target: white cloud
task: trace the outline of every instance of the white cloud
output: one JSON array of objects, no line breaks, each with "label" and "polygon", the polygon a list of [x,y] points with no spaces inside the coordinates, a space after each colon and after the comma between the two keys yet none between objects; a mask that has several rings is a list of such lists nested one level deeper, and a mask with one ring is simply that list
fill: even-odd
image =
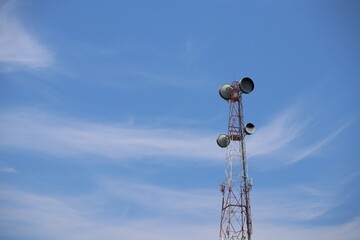
[{"label": "white cloud", "polygon": [[[88,204],[85,198],[80,198],[74,203],[74,198],[70,201],[64,199],[2,187],[0,191],[0,198],[2,203],[0,206],[0,228],[2,236],[35,237],[38,239],[65,239],[69,240],[76,239],[127,239],[131,240],[140,239],[153,240],[161,238],[170,238],[175,240],[186,239],[209,239],[213,236],[216,236],[217,229],[214,228],[218,225],[196,223],[191,218],[191,213],[186,222],[180,222],[176,219],[176,215],[172,218],[153,216],[148,216],[140,219],[128,218],[122,219],[116,216],[110,217],[103,216],[94,213],[102,209],[94,209],[94,206]],[[183,199],[172,198],[170,193],[171,203],[174,207],[180,203]],[[167,190],[162,189],[159,197],[167,198]],[[164,209],[157,205],[157,211],[167,211],[167,205]],[[133,191],[130,186],[125,191]],[[179,208],[177,212],[181,212],[184,208]],[[181,196],[182,192],[178,192],[177,195]],[[191,195],[184,195],[191,198]]]},{"label": "white cloud", "polygon": [[49,66],[53,61],[53,57],[49,50],[45,47],[28,32],[15,16],[14,9],[17,5],[17,1],[6,1],[2,4],[0,4],[0,57],[1,71],[10,71],[15,67],[24,66],[30,68],[37,68]]},{"label": "white cloud", "polygon": [[[216,239],[218,235],[220,212],[219,214],[220,205],[216,198],[220,199],[220,193],[215,196],[213,191],[201,190],[174,190],[147,184],[134,183],[130,181],[124,184],[117,185],[115,181],[111,181],[111,189],[107,183],[91,196],[63,197],[48,196],[2,186],[0,188],[0,231],[4,237],[34,238],[39,239],[69,240],[76,239],[137,239],[152,240],[161,238],[182,239]],[[301,240],[311,238],[322,240],[334,239],[356,240],[360,233],[358,226],[360,222],[359,218],[349,222],[333,226],[305,226],[274,221],[280,217],[285,221],[304,219],[300,212],[305,209],[305,215],[316,208],[318,199],[304,199],[298,198],[289,199],[293,202],[293,209],[286,207],[281,209],[285,201],[278,202],[278,198],[274,199],[274,205],[264,205],[260,202],[256,206],[257,211],[269,210],[259,216],[255,213],[253,218],[254,228],[254,239],[286,239]],[[110,216],[103,213],[103,208],[110,201],[116,202],[118,207],[125,208],[121,200],[124,198],[129,199],[136,209],[145,206],[156,213],[133,216],[123,215],[114,209]],[[319,191],[301,191],[310,195],[318,195]],[[182,219],[178,216],[183,214],[187,216]],[[284,194],[293,191],[285,189]],[[269,196],[266,192],[264,197]],[[199,213],[202,217],[198,217]]]},{"label": "white cloud", "polygon": [[[29,109],[18,109],[13,111],[3,112],[0,117],[0,146],[32,150],[62,157],[79,156],[98,156],[122,161],[128,159],[142,159],[148,157],[156,157],[160,161],[167,160],[176,157],[193,161],[198,160],[216,163],[223,163],[225,156],[225,150],[217,147],[215,141],[217,134],[206,131],[199,131],[192,129],[167,128],[137,127],[132,124],[107,124],[90,122],[74,119],[54,116],[40,111]],[[295,110],[289,110],[280,114],[267,125],[260,127],[258,131],[247,139],[247,148],[248,158],[255,161],[257,167],[275,166],[290,164],[305,158],[318,151],[349,126],[350,122],[346,123],[338,130],[321,138],[315,138],[311,141],[307,141],[308,136],[303,133],[311,121],[299,121]]]},{"label": "white cloud", "polygon": [[0,172],[7,173],[16,173],[16,170],[14,168],[6,167],[0,167]]},{"label": "white cloud", "polygon": [[285,188],[269,188],[265,190],[254,190],[252,195],[253,203],[253,214],[255,219],[259,222],[263,223],[277,221],[283,223],[298,221],[307,221],[319,216],[342,203],[334,189],[326,190],[313,187],[299,185],[301,186],[293,186]]},{"label": "white cloud", "polygon": [[[92,155],[119,160],[142,158],[146,157],[178,157],[191,160],[204,159],[214,161],[223,159],[221,150],[216,145],[215,140],[216,134],[212,135],[207,133],[199,133],[193,130],[179,129],[139,128],[132,126],[124,126],[108,124],[93,123],[70,119],[55,117],[38,111],[27,110],[9,113],[5,113],[0,116],[0,146],[10,147],[33,150],[63,157],[74,156]],[[171,158],[166,158],[167,161]]]},{"label": "white cloud", "polygon": [[360,228],[358,227],[360,224],[360,217],[347,223],[339,225],[331,226],[318,227],[314,226],[310,227],[293,226],[283,225],[278,225],[269,223],[265,224],[264,223],[258,224],[255,222],[253,239],[285,240],[290,240],[288,239],[297,240],[311,239],[322,240],[330,240],[334,239],[351,240],[357,240],[360,235]]},{"label": "white cloud", "polygon": [[194,38],[189,36],[190,37],[187,37],[185,42],[184,45],[184,55],[187,61],[191,63],[192,62],[198,59],[202,52],[204,51],[205,47],[204,47],[206,43],[204,42],[206,41],[200,41]]},{"label": "white cloud", "polygon": [[279,114],[266,125],[264,126],[260,126],[258,131],[253,135],[248,137],[247,142],[247,147],[248,157],[254,159],[256,167],[264,169],[277,167],[283,165],[289,165],[304,159],[318,152],[333,140],[346,129],[347,129],[354,120],[350,120],[334,131],[331,129],[327,131],[323,128],[318,128],[317,131],[312,131],[314,125],[316,125],[316,116],[308,116],[312,113],[306,112],[300,107],[295,105]]},{"label": "white cloud", "polygon": [[7,165],[5,162],[1,161],[0,162],[0,174],[1,172],[4,173],[12,174],[17,173],[16,169],[8,166]]},{"label": "white cloud", "polygon": [[103,184],[102,188],[106,191],[102,194],[109,194],[117,199],[127,201],[147,209],[155,209],[159,210],[159,214],[163,216],[177,216],[180,220],[180,215],[200,219],[203,221],[208,220],[209,216],[217,215],[220,204],[220,192],[215,189],[189,189],[181,190],[171,189],[154,185],[129,181],[116,181],[107,179]]},{"label": "white cloud", "polygon": [[289,164],[296,162],[305,158],[325,146],[339,135],[344,130],[351,124],[352,120],[350,120],[348,121],[336,130],[317,142],[310,146],[297,153],[295,157],[290,161],[289,160]]},{"label": "white cloud", "polygon": [[278,150],[281,150],[287,147],[294,140],[300,136],[301,132],[304,128],[306,126],[306,122],[302,122],[296,121],[296,112],[294,109],[290,109],[279,114],[271,121],[267,125],[258,128],[260,129],[253,135],[249,137],[248,146],[247,152],[249,152],[248,157],[254,157],[264,155],[268,155]]}]

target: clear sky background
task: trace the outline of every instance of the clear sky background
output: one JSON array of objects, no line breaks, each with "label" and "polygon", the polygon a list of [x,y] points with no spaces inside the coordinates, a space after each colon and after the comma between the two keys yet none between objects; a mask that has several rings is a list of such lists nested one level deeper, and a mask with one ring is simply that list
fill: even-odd
[{"label": "clear sky background", "polygon": [[255,90],[243,99],[245,120],[256,124],[257,132],[247,138],[249,174],[253,179],[252,203],[254,239],[280,240],[331,239],[358,240],[360,235],[360,111],[359,107],[360,49],[360,0],[200,0],[196,1],[154,0],[85,1],[55,0],[0,0],[0,238],[10,240],[142,239],[146,240],[165,239],[179,240],[218,239],[221,201],[219,186],[223,179],[226,151],[216,145],[216,136],[227,131],[228,103],[218,96],[220,85],[249,76],[255,81]]}]

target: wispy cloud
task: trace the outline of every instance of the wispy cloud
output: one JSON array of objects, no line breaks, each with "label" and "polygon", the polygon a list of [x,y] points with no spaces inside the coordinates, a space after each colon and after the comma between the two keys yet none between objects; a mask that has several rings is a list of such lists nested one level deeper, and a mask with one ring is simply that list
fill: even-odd
[{"label": "wispy cloud", "polygon": [[296,162],[303,159],[308,156],[317,151],[328,144],[347,128],[353,121],[354,120],[350,120],[346,122],[340,127],[328,135],[321,139],[317,142],[310,146],[297,153],[295,157],[290,161],[289,160],[289,164],[292,163]]},{"label": "wispy cloud", "polygon": [[287,147],[293,141],[301,135],[301,131],[306,127],[307,123],[305,122],[301,122],[296,120],[297,113],[295,109],[291,108],[285,111],[284,111],[279,114],[267,124],[264,126],[260,126],[258,131],[253,135],[249,137],[248,152],[249,152],[248,157],[254,157],[264,155],[272,154],[276,151],[281,150]]},{"label": "wispy cloud", "polygon": [[0,174],[1,172],[3,173],[7,173],[12,174],[17,173],[16,169],[8,166],[7,165],[5,162],[0,161]]},{"label": "wispy cloud", "polygon": [[[157,239],[161,236],[170,236],[175,240],[187,238],[191,240],[216,238],[218,234],[219,214],[218,209],[220,201],[215,201],[214,192],[205,190],[177,190],[146,184],[128,182],[120,185],[111,180],[110,189],[108,183],[102,186],[100,192],[95,191],[94,195],[88,196],[67,197],[51,196],[21,190],[3,186],[0,187],[0,228],[1,236],[10,237],[45,239],[98,239],[102,238],[113,239],[141,239],[152,240]],[[291,199],[295,202],[292,207],[281,208],[285,201],[277,202],[278,208],[273,205],[267,205],[261,202],[253,202],[254,210],[261,211],[261,215],[254,213],[254,238],[279,239],[283,240],[288,239],[300,240],[311,237],[322,240],[332,239],[335,235],[338,239],[356,240],[360,232],[358,226],[360,222],[359,218],[341,225],[304,227],[300,225],[276,221],[278,220],[289,221],[309,218],[311,211],[319,207],[318,198],[306,198],[304,202],[297,196]],[[319,195],[319,190],[305,191],[299,188],[292,190],[285,190],[284,194],[298,191],[313,197]],[[119,209],[127,208],[131,204],[136,209],[141,211],[134,215],[123,215]],[[103,211],[110,202],[115,202],[110,216]],[[277,194],[268,192],[264,195],[256,194],[257,198],[273,196]],[[144,207],[153,210],[152,214],[142,213]],[[130,200],[126,205],[123,201],[124,199]],[[196,215],[202,215],[201,221]],[[320,193],[323,198],[327,194]],[[185,218],[178,217],[185,214]],[[301,210],[306,210],[302,215]],[[280,199],[276,197],[275,202]]]},{"label": "wispy cloud", "polygon": [[201,54],[205,49],[206,42],[203,40],[201,41],[189,36],[190,37],[187,37],[185,42],[184,45],[184,53],[185,57],[189,63],[191,63],[198,59]]},{"label": "wispy cloud", "polygon": [[[264,126],[260,126],[258,131],[253,135],[248,138],[248,146],[247,150],[249,158],[254,158],[257,167],[263,168],[263,169],[276,167],[280,165],[287,165],[295,163],[321,151],[327,145],[346,129],[350,126],[353,121],[351,118],[335,130],[321,128],[321,126],[318,122],[316,114],[306,111],[298,105],[294,105],[286,110],[281,112],[267,124]],[[317,132],[312,130],[317,126]],[[265,160],[267,161],[261,161],[261,159]]]},{"label": "wispy cloud", "polygon": [[[184,221],[179,222],[176,217],[162,217],[155,214],[151,216],[139,218],[120,218],[117,216],[110,217],[99,214],[100,209],[88,204],[85,198],[73,199],[70,201],[63,198],[49,196],[13,189],[3,186],[0,190],[0,198],[2,203],[0,206],[0,223],[1,235],[7,237],[36,237],[36,239],[99,239],[103,238],[112,239],[143,239],[152,240],[159,239],[159,235],[164,236],[169,236],[173,239],[206,239],[216,235],[217,230],[213,224],[209,223],[202,224],[194,221],[189,217],[186,222]],[[157,206],[156,210],[161,212],[166,211],[168,205],[177,206],[183,199],[172,198],[173,192],[167,197],[167,190],[161,188],[160,192],[156,190],[153,194],[161,193],[159,197],[168,198],[173,201],[168,203],[163,207]],[[125,191],[132,191],[130,185]],[[184,209],[180,208],[176,211],[179,213]],[[181,196],[182,192],[178,192],[177,195]],[[197,208],[196,204],[192,209]],[[191,198],[191,195],[185,195]]]},{"label": "wispy cloud", "polygon": [[360,228],[358,227],[360,224],[360,217],[352,221],[345,224],[338,225],[334,226],[316,227],[308,227],[294,226],[274,224],[269,223],[267,224],[262,223],[257,225],[255,222],[253,239],[266,239],[289,240],[289,239],[296,240],[310,239],[325,240],[333,239],[352,240],[357,240],[360,235]]},{"label": "wispy cloud", "polygon": [[[148,157],[158,157],[159,161],[168,157],[176,157],[195,161],[199,160],[222,163],[224,158],[224,150],[217,147],[215,143],[216,133],[200,130],[176,128],[161,128],[152,126],[138,127],[133,124],[111,124],[97,123],[64,117],[59,117],[40,111],[32,109],[18,109],[11,111],[4,111],[0,117],[0,146],[32,150],[63,157],[93,155],[122,161],[128,159],[142,159]],[[249,159],[254,159],[256,164],[261,167],[291,164],[307,157],[323,148],[350,125],[351,120],[337,130],[322,137],[318,137],[308,142],[309,135],[303,134],[312,122],[300,120],[296,117],[298,113],[293,108],[280,114],[266,125],[260,126],[258,131],[247,139],[248,146],[247,150]],[[266,163],[260,159],[267,159]]]},{"label": "wispy cloud", "polygon": [[18,1],[10,0],[8,1],[4,1],[0,6],[0,57],[1,71],[8,71],[12,70],[16,67],[20,67],[37,68],[49,66],[53,61],[53,56],[48,49],[44,46],[27,30],[17,18],[15,13],[15,9],[18,5]]},{"label": "wispy cloud", "polygon": [[2,146],[33,150],[43,152],[51,155],[66,156],[72,156],[93,155],[107,158],[120,160],[149,157],[176,157],[194,160],[200,159],[213,160],[222,160],[222,151],[216,147],[215,139],[216,135],[212,135],[208,133],[198,133],[192,130],[182,129],[148,128],[141,128],[130,125],[120,126],[122,125],[94,123],[66,118],[59,118],[42,112],[30,110],[4,113],[0,118],[0,130],[1,134],[0,141],[0,145]]},{"label": "wispy cloud", "polygon": [[16,173],[16,170],[14,168],[6,167],[0,167],[0,172],[7,173]]},{"label": "wispy cloud", "polygon": [[[216,215],[218,212],[218,208],[220,205],[220,195],[218,189],[182,189],[182,190],[163,187],[150,184],[135,182],[137,181],[120,181],[112,179],[107,179],[102,182],[102,188],[104,188],[105,192],[104,194],[109,194],[119,200],[126,201],[136,205],[136,208],[156,210],[157,214],[163,217],[168,217],[170,218],[176,216],[177,219],[187,219],[191,216],[192,219],[202,219],[202,222],[208,221],[208,217],[211,215]],[[124,191],[126,188],[126,194]]]},{"label": "wispy cloud", "polygon": [[342,203],[340,199],[336,197],[337,193],[333,190],[333,191],[302,185],[295,186],[297,185],[284,188],[272,188],[264,190],[254,190],[253,197],[254,217],[260,222],[272,222],[276,221],[283,224],[301,222],[309,220],[321,215]]},{"label": "wispy cloud", "polygon": [[325,240],[338,238],[350,240],[356,240],[360,232],[357,226],[360,222],[360,218],[359,214],[356,218],[349,218],[341,224],[313,224],[313,220],[342,205],[346,201],[341,193],[342,185],[348,184],[348,179],[340,182],[342,183],[329,186],[324,186],[320,184],[297,184],[286,187],[272,187],[265,189],[254,189],[252,196],[252,200],[254,229],[254,238],[259,239],[279,239],[283,240],[294,239],[304,239],[311,238]]}]

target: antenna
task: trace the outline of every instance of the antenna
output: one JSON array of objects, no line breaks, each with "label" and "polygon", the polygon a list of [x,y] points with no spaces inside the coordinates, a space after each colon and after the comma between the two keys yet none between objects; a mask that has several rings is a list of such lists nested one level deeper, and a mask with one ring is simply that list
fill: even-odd
[{"label": "antenna", "polygon": [[225,84],[220,87],[219,92],[221,97],[230,103],[229,119],[228,126],[228,133],[219,135],[217,139],[217,144],[222,148],[226,148],[226,160],[224,181],[220,186],[220,190],[222,195],[221,219],[220,224],[220,240],[251,240],[252,228],[252,223],[250,199],[250,191],[252,187],[252,179],[248,179],[248,168],[246,158],[245,136],[255,133],[255,125],[251,123],[244,124],[243,117],[242,94],[248,94],[254,90],[254,83],[249,77],[245,77],[239,81],[235,81],[231,84]]}]

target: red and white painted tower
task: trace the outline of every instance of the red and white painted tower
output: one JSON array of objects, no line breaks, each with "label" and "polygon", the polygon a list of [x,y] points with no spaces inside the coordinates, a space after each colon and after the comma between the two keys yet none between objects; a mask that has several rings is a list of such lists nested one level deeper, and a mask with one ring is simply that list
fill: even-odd
[{"label": "red and white painted tower", "polygon": [[226,156],[225,176],[220,188],[222,195],[221,219],[220,226],[220,240],[251,240],[252,230],[252,223],[250,197],[250,191],[252,187],[252,181],[248,175],[248,168],[246,158],[245,136],[254,133],[256,127],[251,123],[244,124],[242,100],[242,94],[249,94],[254,88],[254,83],[250,78],[246,77],[239,81],[235,81],[231,84],[226,84],[221,87],[219,91],[221,97],[228,101],[230,105],[228,129],[228,133],[219,135],[217,142],[219,146],[227,149]]}]

